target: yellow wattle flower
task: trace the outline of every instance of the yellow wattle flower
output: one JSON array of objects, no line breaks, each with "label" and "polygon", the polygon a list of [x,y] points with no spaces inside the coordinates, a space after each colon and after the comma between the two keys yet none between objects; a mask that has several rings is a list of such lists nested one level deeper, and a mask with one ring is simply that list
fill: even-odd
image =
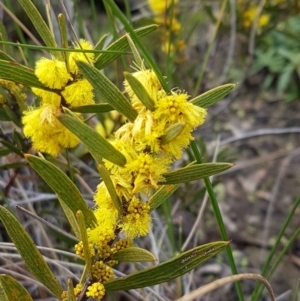
[{"label": "yellow wattle flower", "polygon": [[47,87],[53,89],[60,89],[64,87],[67,83],[68,81],[72,80],[72,78],[68,72],[66,66],[65,62],[53,59],[53,60],[45,58],[43,58],[36,62],[35,73],[36,75],[40,81],[42,83]]},{"label": "yellow wattle flower", "polygon": [[31,88],[32,92],[42,100],[43,105],[48,105],[56,107],[59,107],[61,103],[61,96],[56,93],[41,89],[37,88]]},{"label": "yellow wattle flower", "polygon": [[56,156],[65,148],[70,148],[74,147],[79,143],[79,139],[59,122],[56,117],[60,113],[60,109],[58,107],[49,105],[45,105],[35,109],[25,111],[22,120],[24,126],[23,129],[24,135],[32,140],[34,148],[42,152],[48,153],[52,156]]},{"label": "yellow wattle flower", "polygon": [[149,214],[150,206],[146,203],[141,202],[135,197],[133,197],[129,204],[128,209],[128,213],[123,217],[123,221],[121,225],[122,229],[126,236],[132,239],[139,236],[144,236],[148,234],[151,223],[151,218]]},{"label": "yellow wattle flower", "polygon": [[93,88],[89,81],[85,79],[82,79],[70,84],[62,91],[62,95],[65,99],[66,103],[70,105],[70,107],[74,107],[86,105],[95,103],[94,102],[94,97]]},{"label": "yellow wattle flower", "polygon": [[[72,52],[71,52],[69,56],[68,55],[69,65],[69,69],[72,74],[77,75],[79,72],[79,70],[77,66],[76,61],[82,61],[93,64],[94,63],[95,55],[94,53],[73,52]],[[87,41],[83,39],[80,39],[79,42],[80,46],[78,45],[75,46],[75,49],[92,50],[93,48],[93,46]]]}]

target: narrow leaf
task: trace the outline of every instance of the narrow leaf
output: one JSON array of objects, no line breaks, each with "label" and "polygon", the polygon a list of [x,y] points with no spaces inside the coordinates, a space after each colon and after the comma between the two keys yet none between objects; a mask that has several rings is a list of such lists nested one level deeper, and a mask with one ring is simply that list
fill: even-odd
[{"label": "narrow leaf", "polygon": [[100,72],[94,67],[82,61],[78,61],[77,64],[84,77],[88,80],[103,99],[105,101],[126,117],[132,122],[138,116],[136,111],[118,88],[104,75]]},{"label": "narrow leaf", "polygon": [[12,61],[0,60],[0,78],[7,80],[8,80],[31,87],[35,87],[43,89],[46,89],[38,79],[34,73],[35,72],[31,69]]},{"label": "narrow leaf", "polygon": [[79,226],[77,222],[76,218],[73,212],[67,205],[59,196],[58,199],[63,210],[72,229],[76,237],[77,237],[79,241],[81,236]]},{"label": "narrow leaf", "polygon": [[129,34],[126,34],[126,37],[128,41],[129,46],[133,54],[134,60],[136,64],[139,68],[143,68],[144,66],[143,61],[140,55],[136,46],[132,40]]},{"label": "narrow leaf", "polygon": [[[109,34],[105,34],[101,37],[100,38],[96,44],[94,48],[94,50],[102,50],[103,48],[108,35]],[[96,60],[97,62],[97,57]]]},{"label": "narrow leaf", "polygon": [[58,118],[60,122],[78,137],[79,137],[86,146],[98,164],[102,163],[102,158],[104,158],[111,162],[120,166],[124,166],[126,162],[126,159],[122,153],[117,150],[104,138],[97,132],[82,122],[76,117],[64,114],[61,114]]},{"label": "narrow leaf", "polygon": [[[4,274],[0,275],[0,283],[3,291],[7,300],[20,301],[31,301],[33,300],[27,291],[20,283],[10,276],[8,275]],[[0,299],[4,301],[6,300]]]},{"label": "narrow leaf", "polygon": [[60,202],[65,204],[73,212],[74,216],[78,210],[81,210],[85,218],[86,226],[89,227],[93,226],[96,221],[96,219],[92,211],[88,207],[78,189],[72,181],[59,169],[51,163],[41,158],[28,154],[26,154],[25,157],[28,162],[32,167],[51,188],[57,195]]},{"label": "narrow leaf", "polygon": [[228,169],[234,165],[230,163],[204,163],[202,164],[194,164],[168,173],[163,175],[166,181],[159,184],[173,184],[184,183],[200,179],[211,176],[212,175],[220,173]]},{"label": "narrow leaf", "polygon": [[[30,19],[35,28],[46,45],[46,46],[55,48],[58,47],[53,36],[53,35],[50,30],[43,18],[31,0],[18,0],[18,1],[24,10],[26,14]],[[57,58],[61,59],[61,56],[60,52],[54,51],[51,53]]]},{"label": "narrow leaf", "polygon": [[2,51],[0,51],[0,60],[15,62],[15,60],[10,56],[6,53]]},{"label": "narrow leaf", "polygon": [[115,260],[122,262],[151,262],[157,260],[155,256],[150,252],[144,249],[136,247],[131,247],[123,249],[122,249],[111,256],[112,259]]},{"label": "narrow leaf", "polygon": [[154,267],[143,270],[118,279],[114,279],[104,284],[106,291],[128,290],[151,286],[171,280],[180,276],[190,271],[221,251],[225,247],[229,244],[229,242],[222,241],[218,242],[215,242],[196,247],[173,258]]},{"label": "narrow leaf", "polygon": [[129,33],[134,43],[138,46],[140,51],[147,62],[150,68],[152,68],[161,84],[164,90],[169,93],[170,91],[165,79],[162,74],[157,64],[151,55],[148,49],[137,35],[128,19],[119,8],[115,2],[116,1],[110,0],[103,0],[105,7],[110,9],[111,10],[113,15],[120,20],[120,21],[124,26],[125,30]]},{"label": "narrow leaf", "polygon": [[[94,64],[94,65],[98,70],[103,69],[120,56],[120,54],[118,53],[103,53],[98,56]],[[109,46],[108,46],[106,50],[113,51],[124,51],[129,47],[128,42],[126,35],[124,35],[116,41]],[[146,35],[150,33],[158,28],[158,25],[154,24],[148,26],[142,27],[135,30],[136,35],[140,38],[141,37]]]},{"label": "narrow leaf", "polygon": [[[59,14],[58,17],[58,23],[60,32],[61,40],[61,47],[67,49],[68,47],[68,40],[67,27],[65,18],[63,14]],[[62,55],[66,64],[66,65],[68,72],[70,71],[69,68],[69,52],[62,52]]]},{"label": "narrow leaf", "polygon": [[11,109],[10,107],[4,104],[3,107],[4,110],[7,115],[14,124],[20,128],[22,127],[22,124],[20,120],[16,115]]},{"label": "narrow leaf", "polygon": [[83,246],[84,256],[86,269],[90,272],[88,273],[91,274],[91,267],[92,263],[91,258],[89,244],[88,240],[87,231],[85,224],[86,224],[84,217],[81,211],[76,212],[76,216],[80,231],[80,238],[82,242]]},{"label": "narrow leaf", "polygon": [[[8,41],[8,37],[7,32],[2,20],[0,20],[0,41]],[[9,45],[5,45],[3,44],[0,48],[2,53],[12,53],[11,49]]]},{"label": "narrow leaf", "polygon": [[72,109],[70,110],[74,112],[85,113],[103,113],[108,112],[114,110],[114,109],[111,105],[104,103],[100,103],[102,104],[88,105],[77,107],[70,108]]},{"label": "narrow leaf", "polygon": [[22,157],[23,157],[23,153],[15,146],[11,143],[4,140],[0,140],[0,144],[1,143],[13,152],[17,154]]},{"label": "narrow leaf", "polygon": [[8,210],[1,206],[0,207],[0,218],[6,230],[12,241],[18,250],[25,263],[26,266],[33,275],[52,292],[56,296],[60,298],[62,293],[62,289],[59,283],[55,277],[31,238],[28,234],[24,229],[20,223]]},{"label": "narrow leaf", "polygon": [[140,101],[144,104],[146,108],[152,111],[156,110],[155,109],[155,105],[154,101],[150,96],[145,88],[139,80],[131,74],[127,72],[124,72],[124,75],[128,83],[131,87],[133,91]]},{"label": "narrow leaf", "polygon": [[153,196],[149,199],[148,203],[150,207],[150,211],[152,211],[158,207],[164,202],[178,189],[179,185],[180,184],[176,184],[172,185],[165,185],[161,186]]},{"label": "narrow leaf", "polygon": [[100,164],[98,167],[99,172],[103,181],[104,181],[106,187],[109,193],[113,203],[116,208],[121,216],[123,215],[123,210],[121,201],[116,191],[113,183],[109,174],[109,173],[105,167],[105,166]]},{"label": "narrow leaf", "polygon": [[220,86],[210,90],[190,100],[190,102],[197,106],[201,107],[206,108],[214,104],[220,100],[221,100],[230,93],[231,90],[236,87],[236,84],[226,84],[221,86]]},{"label": "narrow leaf", "polygon": [[67,291],[68,299],[66,300],[71,301],[76,301],[76,296],[75,296],[73,283],[71,279],[68,279],[68,293]]},{"label": "narrow leaf", "polygon": [[5,147],[0,147],[0,157],[8,155],[10,152],[11,154],[11,150]]}]

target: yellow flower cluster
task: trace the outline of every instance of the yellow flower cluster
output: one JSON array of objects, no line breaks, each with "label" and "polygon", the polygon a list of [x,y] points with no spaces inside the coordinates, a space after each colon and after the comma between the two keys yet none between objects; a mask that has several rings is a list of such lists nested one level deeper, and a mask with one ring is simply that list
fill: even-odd
[{"label": "yellow flower cluster", "polygon": [[88,288],[88,292],[86,294],[87,297],[91,297],[98,300],[101,300],[105,294],[105,289],[102,283],[96,282],[89,286]]},{"label": "yellow flower cluster", "polygon": [[[181,24],[178,18],[179,12],[177,8],[177,3],[178,5],[179,0],[148,0],[148,6],[152,11],[154,15],[154,21],[162,25],[162,32],[161,36],[162,46],[162,51],[166,53],[170,52],[172,54],[176,54],[176,61],[180,63],[184,61],[185,57],[183,53],[186,47],[185,40],[177,38],[182,28]],[[168,15],[168,11],[173,3],[174,7],[173,14],[171,21]],[[170,43],[170,35],[172,41]]]},{"label": "yellow flower cluster", "polygon": [[[96,205],[94,212],[97,222],[96,226],[87,230],[88,242],[93,245],[96,251],[93,258],[94,262],[92,269],[93,279],[98,281],[89,286],[86,295],[98,299],[105,293],[102,284],[114,277],[110,266],[117,263],[110,256],[122,249],[131,247],[133,238],[147,235],[151,224],[150,207],[146,200],[165,181],[164,174],[168,172],[170,166],[176,159],[181,157],[183,151],[193,139],[191,132],[205,121],[206,110],[189,103],[187,94],[178,90],[174,90],[169,94],[164,91],[157,77],[153,71],[143,69],[132,74],[141,83],[152,100],[154,105],[152,110],[140,100],[126,80],[124,84],[125,90],[138,114],[134,121],[126,123],[115,132],[114,138],[111,142],[115,148],[121,152],[126,158],[126,163],[122,168],[104,159],[105,166],[109,172],[114,188],[121,203],[121,208],[117,208],[104,182],[98,185],[94,198]],[[76,247],[76,252],[82,256],[82,250],[80,242]],[[125,238],[117,240],[120,232]],[[179,130],[175,131],[172,130],[179,125]]]},{"label": "yellow flower cluster", "polygon": [[[79,285],[78,283],[74,289],[74,293],[75,297],[79,295],[81,292],[83,288],[83,285],[79,283]],[[67,291],[63,291],[62,295],[61,296],[61,300],[64,301],[68,301],[68,293]]]},{"label": "yellow flower cluster", "polygon": [[[75,147],[79,143],[79,139],[62,125],[56,117],[62,112],[62,106],[70,108],[94,103],[94,98],[93,89],[91,85],[87,80],[82,78],[76,63],[79,60],[88,62],[92,64],[94,60],[94,53],[71,52],[67,57],[68,64],[64,61],[53,59],[42,58],[36,64],[35,73],[41,83],[45,86],[45,90],[36,88],[32,88],[33,93],[41,99],[41,103],[39,107],[30,109],[24,113],[23,121],[24,127],[23,129],[25,136],[31,138],[34,148],[42,152],[55,156],[63,149]],[[92,49],[92,47],[86,40],[79,40],[80,45],[75,46],[76,49]]]}]

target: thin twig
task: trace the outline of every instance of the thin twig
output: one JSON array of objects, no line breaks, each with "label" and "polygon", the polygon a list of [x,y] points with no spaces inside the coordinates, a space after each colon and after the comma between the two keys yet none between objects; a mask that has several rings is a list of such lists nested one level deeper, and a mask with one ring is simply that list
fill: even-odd
[{"label": "thin twig", "polygon": [[267,279],[262,276],[258,274],[246,273],[242,274],[233,275],[216,280],[210,283],[195,290],[187,295],[175,300],[176,301],[190,301],[194,299],[204,295],[214,290],[224,286],[230,283],[245,280],[251,279],[260,281],[261,282],[265,285],[269,293],[271,301],[275,301],[275,297],[271,286]]}]

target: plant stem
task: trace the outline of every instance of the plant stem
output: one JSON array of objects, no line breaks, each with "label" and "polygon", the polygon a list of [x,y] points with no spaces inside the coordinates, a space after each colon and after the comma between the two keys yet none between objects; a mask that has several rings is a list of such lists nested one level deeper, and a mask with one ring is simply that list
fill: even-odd
[{"label": "plant stem", "polygon": [[[218,225],[222,240],[227,241],[229,240],[226,231],[221,212],[211,183],[209,179],[210,178],[204,178],[204,180],[206,187],[213,209]],[[237,270],[230,245],[230,244],[225,248],[230,267],[233,274],[238,274]],[[194,154],[196,160],[198,164],[202,163],[201,155],[199,150],[195,142],[193,140],[191,143],[191,148]],[[238,297],[240,301],[244,301],[244,299],[241,287],[240,282],[236,282],[235,285]]]}]

